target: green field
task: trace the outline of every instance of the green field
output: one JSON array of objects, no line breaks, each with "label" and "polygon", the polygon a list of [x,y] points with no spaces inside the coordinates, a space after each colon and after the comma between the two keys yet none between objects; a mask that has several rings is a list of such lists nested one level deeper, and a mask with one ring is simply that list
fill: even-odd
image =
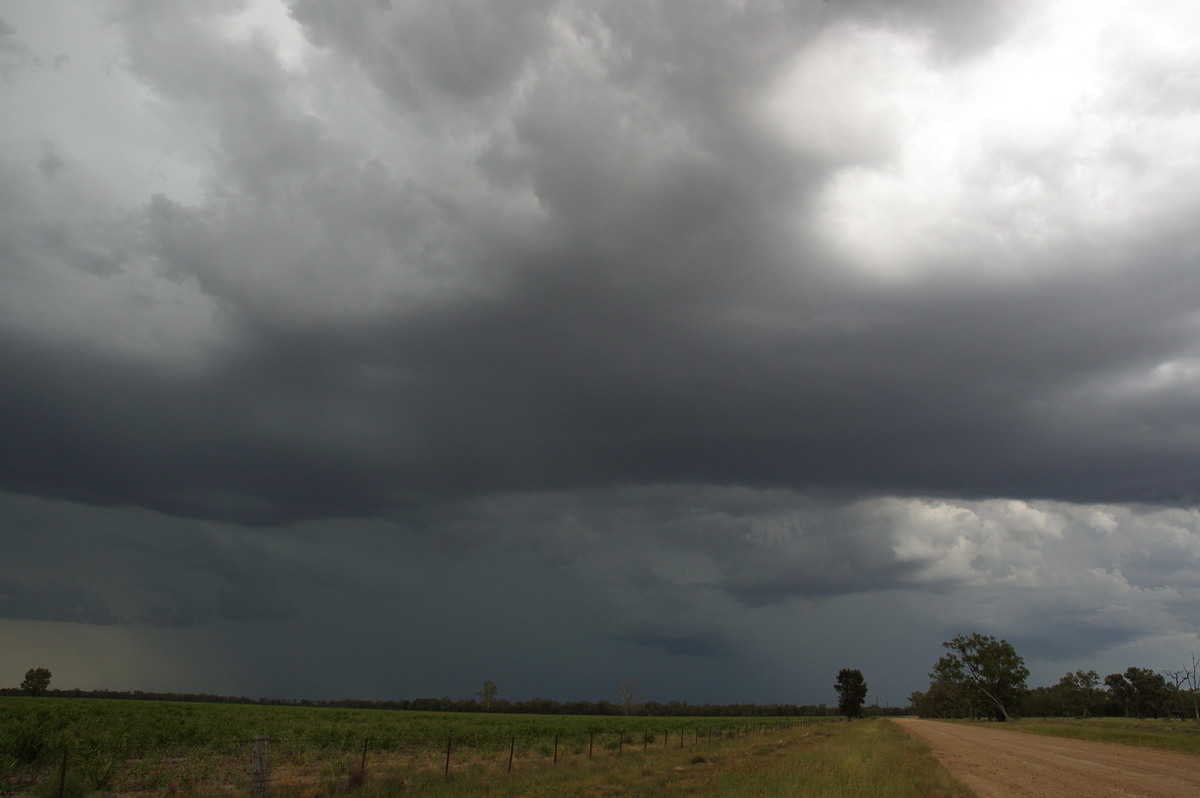
[{"label": "green field", "polygon": [[896,726],[882,719],[848,723],[831,719],[695,718],[512,715],[84,699],[0,697],[0,788],[11,795],[57,795],[66,755],[66,795],[245,795],[250,792],[253,739],[261,734],[270,738],[271,795],[307,798],[344,794],[364,795],[611,796],[800,794],[836,798],[844,796],[965,796],[923,749]]},{"label": "green field", "polygon": [[513,735],[519,738],[548,737],[581,738],[591,734],[641,733],[716,728],[753,728],[787,721],[769,721],[759,718],[692,718],[449,713],[157,701],[0,697],[0,740],[10,739],[16,732],[35,729],[51,750],[71,746],[111,748],[134,754],[171,746],[227,748],[264,734],[283,746],[300,750],[357,751],[367,739],[373,749],[392,750],[453,740],[456,745],[484,749],[507,748]]},{"label": "green field", "polygon": [[117,700],[0,697],[0,774],[5,785],[23,785],[58,769],[65,751],[71,772],[89,788],[129,791],[176,788],[201,792],[223,780],[238,784],[239,760],[248,762],[254,737],[270,737],[271,755],[279,770],[343,770],[355,761],[361,766],[364,749],[369,763],[442,761],[449,744],[452,769],[489,760],[506,762],[510,753],[517,762],[616,751],[688,747],[716,736],[741,736],[804,721],[751,718],[696,719],[692,718],[506,715]]},{"label": "green field", "polygon": [[1124,744],[1200,755],[1200,724],[1183,720],[1115,718],[1104,717],[1084,719],[1045,719],[1029,718],[1006,724],[1006,728],[1015,731],[1093,741]]}]

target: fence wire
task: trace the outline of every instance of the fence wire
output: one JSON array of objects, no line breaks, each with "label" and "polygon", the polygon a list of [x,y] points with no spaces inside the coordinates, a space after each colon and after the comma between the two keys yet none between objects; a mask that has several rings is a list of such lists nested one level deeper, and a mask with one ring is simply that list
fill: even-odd
[{"label": "fence wire", "polygon": [[37,791],[37,795],[82,795],[97,789],[116,793],[203,794],[233,790],[242,794],[266,796],[279,786],[340,782],[350,789],[364,785],[374,772],[413,783],[439,775],[442,780],[453,779],[458,770],[501,778],[531,767],[557,767],[582,760],[595,761],[660,750],[710,748],[726,741],[819,722],[790,719],[752,724],[705,724],[672,728],[544,734],[510,734],[506,740],[492,739],[482,744],[468,739],[446,739],[383,745],[368,738],[340,738],[335,745],[316,745],[311,739],[283,736],[247,738],[200,742],[174,741],[129,743],[102,746],[68,742],[59,746],[30,747],[0,756],[0,796]]}]

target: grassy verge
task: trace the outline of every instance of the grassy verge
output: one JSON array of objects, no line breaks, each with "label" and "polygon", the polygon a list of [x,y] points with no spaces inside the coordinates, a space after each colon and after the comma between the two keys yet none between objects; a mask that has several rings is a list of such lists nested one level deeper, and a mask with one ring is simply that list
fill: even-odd
[{"label": "grassy verge", "polygon": [[[28,699],[10,706],[0,701],[0,795],[57,795],[62,755],[68,753],[66,795],[221,796],[249,794],[251,739],[260,733],[270,737],[272,798],[322,798],[326,796],[751,796],[796,794],[820,798],[875,796],[898,798],[958,798],[971,795],[949,779],[927,750],[901,729],[884,719],[845,721],[790,719],[524,717],[359,711],[157,703]],[[447,779],[446,742],[455,741]]]},{"label": "grassy verge", "polygon": [[755,753],[717,780],[714,796],[802,795],[817,798],[917,798],[960,798],[973,795],[947,774],[929,752],[928,748],[891,722],[884,720],[870,720],[850,723],[837,723],[820,727],[820,731],[794,745],[785,745],[770,753],[758,748]]},{"label": "grassy verge", "polygon": [[99,699],[0,697],[0,795],[28,793],[45,785],[57,786],[63,754],[68,756],[67,778],[82,785],[70,795],[89,790],[148,795],[214,795],[229,787],[244,794],[249,787],[251,754],[256,736],[269,737],[272,777],[293,794],[326,795],[338,784],[343,792],[366,755],[369,769],[380,772],[420,774],[444,771],[446,743],[453,741],[453,770],[487,769],[504,776],[510,747],[518,767],[532,767],[544,761],[585,759],[594,748],[598,761],[619,750],[691,747],[703,740],[758,736],[787,725],[807,722],[800,718],[633,717],[459,713]]},{"label": "grassy verge", "polygon": [[1093,718],[1089,719],[1024,719],[1003,725],[1015,731],[1099,742],[1116,743],[1191,754],[1200,755],[1200,726],[1190,721],[1112,718]]},{"label": "grassy verge", "polygon": [[527,763],[508,775],[482,765],[456,771],[447,782],[435,767],[421,772],[371,773],[359,795],[501,796],[732,796],[800,795],[822,798],[966,798],[972,794],[948,776],[920,743],[885,719],[853,722],[831,722],[676,750],[635,751],[599,759],[574,758],[556,765]]}]

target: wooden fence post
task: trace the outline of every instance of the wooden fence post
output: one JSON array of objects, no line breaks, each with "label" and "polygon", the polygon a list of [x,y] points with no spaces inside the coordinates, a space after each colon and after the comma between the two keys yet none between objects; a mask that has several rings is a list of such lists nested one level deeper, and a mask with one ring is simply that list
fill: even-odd
[{"label": "wooden fence post", "polygon": [[260,735],[255,737],[252,764],[252,794],[258,798],[262,798],[268,794],[270,776],[269,751],[269,737]]},{"label": "wooden fence post", "polygon": [[444,780],[448,781],[449,777],[450,760],[451,754],[452,738],[448,738],[446,753],[444,776]]},{"label": "wooden fence post", "polygon": [[352,788],[364,786],[366,779],[366,762],[368,745],[368,741],[364,740],[360,766],[357,773],[352,772],[349,779],[349,786]]},{"label": "wooden fence post", "polygon": [[66,773],[68,756],[68,751],[64,747],[60,775],[60,782],[58,792],[58,798],[64,798]]},{"label": "wooden fence post", "polygon": [[508,772],[512,772],[514,754],[515,752],[515,735],[512,735],[510,742],[510,752],[508,760]]}]

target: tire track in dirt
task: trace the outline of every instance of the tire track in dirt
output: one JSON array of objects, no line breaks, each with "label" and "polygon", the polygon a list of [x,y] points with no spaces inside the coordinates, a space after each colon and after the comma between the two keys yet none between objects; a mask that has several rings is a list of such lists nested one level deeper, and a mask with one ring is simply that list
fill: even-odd
[{"label": "tire track in dirt", "polygon": [[1183,798],[1200,797],[1200,757],[1128,746],[1050,737],[1004,730],[994,725],[972,725],[913,719],[892,720],[927,744],[947,771],[982,798]]}]

